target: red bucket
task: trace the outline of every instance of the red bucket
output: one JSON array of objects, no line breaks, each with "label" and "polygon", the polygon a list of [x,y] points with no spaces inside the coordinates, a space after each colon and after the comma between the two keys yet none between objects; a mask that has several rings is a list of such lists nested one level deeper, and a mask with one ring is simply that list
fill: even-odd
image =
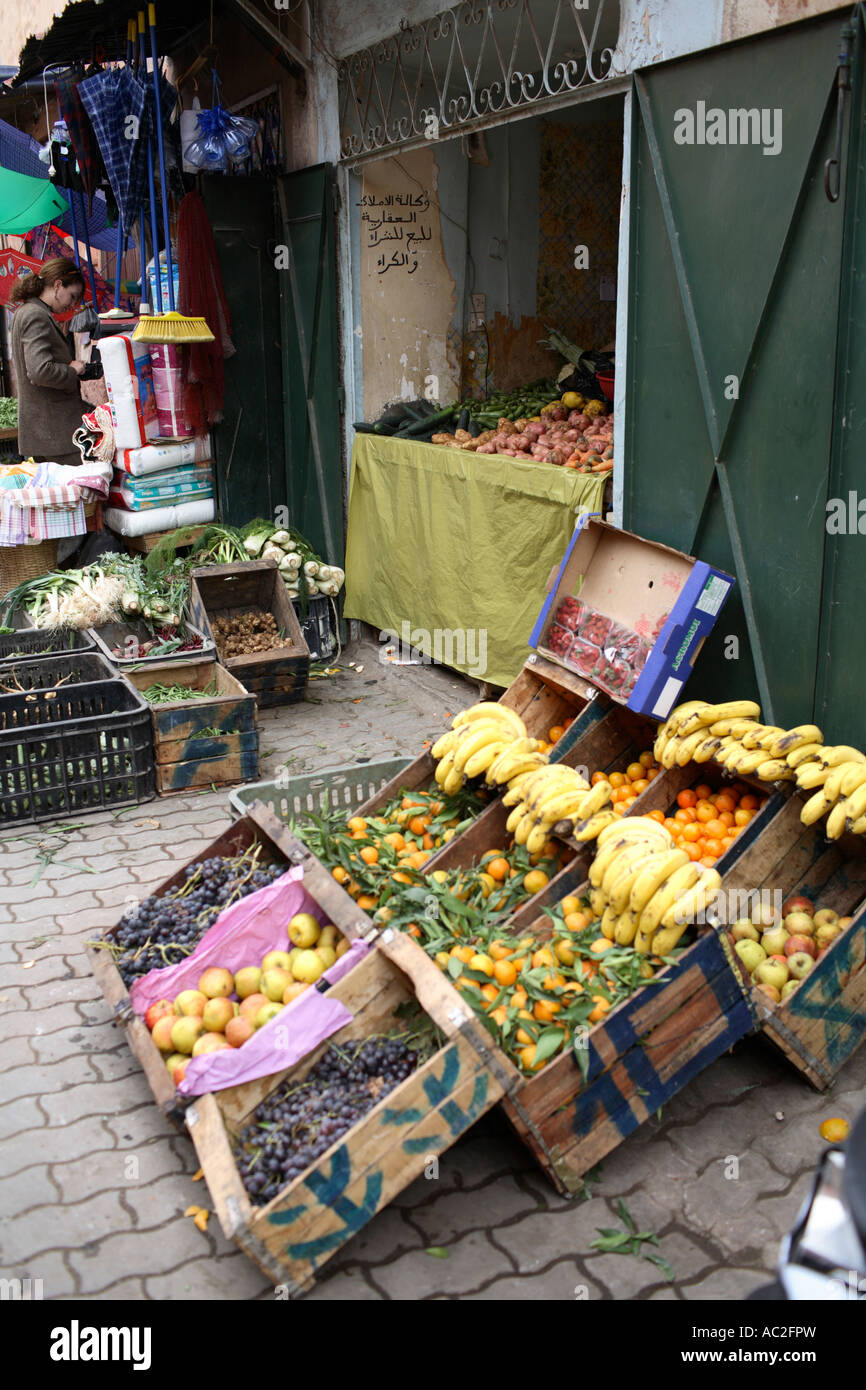
[{"label": "red bucket", "polygon": [[597,376],[597,380],[601,389],[608,400],[613,401],[614,395],[614,382],[615,378],[613,373],[608,375],[599,373]]}]

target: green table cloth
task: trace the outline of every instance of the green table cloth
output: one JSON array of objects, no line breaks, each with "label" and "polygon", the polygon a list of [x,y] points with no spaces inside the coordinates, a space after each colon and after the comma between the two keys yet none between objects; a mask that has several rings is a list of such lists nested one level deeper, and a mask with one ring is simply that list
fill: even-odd
[{"label": "green table cloth", "polygon": [[604,478],[548,465],[359,433],[353,446],[346,558],[345,615],[379,627],[384,649],[389,641],[414,646],[431,658],[491,684],[506,686],[517,676],[528,655],[527,641],[543,601],[550,572],[562,559],[580,512],[602,512]]}]

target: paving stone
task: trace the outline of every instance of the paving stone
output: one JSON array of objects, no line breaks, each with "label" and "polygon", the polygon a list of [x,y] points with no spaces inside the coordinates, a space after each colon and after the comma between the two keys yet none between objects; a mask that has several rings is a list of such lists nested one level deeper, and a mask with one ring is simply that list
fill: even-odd
[{"label": "paving stone", "polygon": [[598,1280],[617,1301],[646,1298],[649,1289],[666,1284],[664,1273],[650,1262],[638,1256],[593,1252],[582,1261],[591,1279]]},{"label": "paving stone", "polygon": [[21,994],[33,1011],[45,1012],[56,1003],[67,1003],[90,1000],[102,997],[96,982],[92,977],[74,977],[32,988],[22,988]]},{"label": "paving stone", "polygon": [[337,1269],[332,1275],[323,1275],[322,1281],[316,1285],[300,1301],[309,1302],[334,1301],[345,1302],[368,1301],[382,1301],[382,1295],[372,1288],[366,1280],[362,1269],[356,1266]]},{"label": "paving stone", "polygon": [[[136,1187],[148,1189],[160,1178],[170,1174],[180,1174],[185,1172],[183,1164],[165,1138],[126,1148],[106,1148],[106,1134],[101,1134],[100,1138],[103,1148],[78,1159],[53,1164],[50,1171],[65,1203],[75,1203],[97,1191],[111,1187],[125,1192]],[[155,1224],[152,1220],[141,1224]]]},{"label": "paving stone", "polygon": [[190,1173],[197,1171],[198,1165],[194,1148],[190,1140],[173,1127],[153,1103],[148,1091],[147,1100],[142,1101],[119,1114],[107,1115],[101,1119],[106,1132],[115,1139],[118,1149],[125,1151],[131,1149],[136,1152],[150,1141],[167,1140],[181,1154],[189,1154]]},{"label": "paving stone", "polygon": [[[12,907],[15,920],[20,924],[30,924],[47,918],[45,898],[38,894],[38,886],[27,895],[26,900],[15,901]],[[93,888],[86,892],[81,892],[68,898],[64,897],[64,912],[85,911],[93,901]]]},{"label": "paving stone", "polygon": [[[690,1228],[711,1237],[734,1257],[748,1249],[759,1250],[768,1242],[780,1239],[785,1226],[773,1224],[772,1215],[779,1211],[766,1196],[759,1200],[759,1194],[777,1192],[787,1184],[769,1165],[763,1155],[752,1153],[740,1160],[740,1178],[725,1179],[723,1162],[710,1163],[700,1177],[682,1186],[683,1218]],[[797,1213],[795,1203],[790,1219]]]},{"label": "paving stone", "polygon": [[[147,1300],[148,1296],[145,1291],[143,1281],[136,1277],[130,1277],[121,1280],[105,1289],[101,1294],[101,1299],[116,1302],[126,1301],[139,1302]],[[80,1298],[78,1294],[68,1293],[60,1296],[60,1301],[76,1301]]]},{"label": "paving stone", "polygon": [[385,1265],[380,1265],[370,1272],[374,1283],[390,1298],[403,1301],[415,1301],[438,1295],[465,1294],[499,1274],[513,1274],[509,1259],[491,1244],[484,1232],[476,1231],[450,1244],[448,1260],[427,1255],[421,1247]]},{"label": "paving stone", "polygon": [[[26,1168],[9,1177],[0,1177],[0,1212],[11,1214],[25,1211],[32,1207],[53,1203],[58,1200],[58,1192],[50,1177],[48,1167],[43,1165],[35,1165]],[[2,1148],[0,1148],[0,1162],[2,1162]]]},{"label": "paving stone", "polygon": [[122,1113],[130,1106],[153,1101],[143,1073],[138,1072],[121,1080],[112,1082],[98,1082],[77,1086],[74,1090],[43,1097],[43,1107],[52,1125],[68,1123],[81,1115],[105,1116]]},{"label": "paving stone", "polygon": [[0,1143],[0,1170],[5,1175],[12,1175],[28,1168],[36,1158],[39,1162],[50,1164],[84,1157],[96,1149],[105,1148],[112,1136],[106,1136],[100,1121],[91,1116],[82,1118],[68,1124],[51,1128],[45,1127],[44,1117],[40,1115],[39,1120],[42,1127],[37,1131],[16,1126],[11,1136]]},{"label": "paving stone", "polygon": [[[58,1250],[43,1253],[23,1263],[3,1268],[2,1272],[5,1277],[36,1280],[42,1280],[41,1292],[42,1302],[57,1298],[75,1296],[75,1278],[65,1264],[64,1252]],[[31,1285],[31,1291],[35,1298],[37,1290],[35,1283]]]},{"label": "paving stone", "polygon": [[164,1221],[157,1229],[136,1231],[133,1237],[127,1229],[95,1238],[89,1244],[68,1251],[68,1261],[80,1282],[80,1291],[83,1297],[102,1293],[112,1283],[112,1275],[129,1267],[133,1248],[136,1274],[145,1279],[149,1276],[162,1275],[188,1260],[200,1256],[202,1235],[190,1220],[176,1219]]},{"label": "paving stone", "polygon": [[[38,1104],[37,1098],[33,1096],[25,1096],[0,1107],[0,1143],[10,1137],[44,1126],[45,1116]],[[7,1169],[0,1169],[0,1171],[11,1171]]]},{"label": "paving stone", "polygon": [[44,1096],[99,1079],[99,1075],[94,1066],[91,1057],[74,1053],[65,1059],[50,1065],[20,1066],[4,1074],[2,1091],[3,1103],[0,1107],[0,1113],[20,1097],[38,1093]]},{"label": "paving stone", "polygon": [[127,1227],[130,1220],[122,1208],[117,1191],[105,1191],[74,1206],[64,1207],[57,1203],[32,1209],[18,1216],[0,1220],[0,1258],[5,1266],[24,1260],[35,1261],[40,1252],[74,1245],[82,1245]]},{"label": "paving stone", "polygon": [[130,1051],[126,1045],[112,1052],[101,1052],[95,1055],[93,1059],[94,1069],[100,1079],[108,1081],[120,1079],[141,1073],[141,1065],[136,1057]]},{"label": "paving stone", "polygon": [[339,1261],[349,1260],[366,1266],[388,1261],[396,1255],[434,1243],[426,1240],[407,1220],[406,1213],[390,1204],[381,1211],[359,1231],[335,1258]]},{"label": "paving stone", "polygon": [[189,1260],[165,1273],[156,1274],[144,1279],[145,1297],[159,1301],[202,1300],[210,1298],[217,1300],[245,1300],[258,1297],[264,1292],[272,1292],[274,1285],[242,1252],[235,1248],[229,1254],[216,1258],[205,1255]]},{"label": "paving stone", "polygon": [[503,1223],[511,1223],[536,1211],[537,1205],[533,1197],[520,1188],[513,1177],[503,1177],[477,1191],[446,1192],[426,1206],[415,1208],[412,1214],[413,1225],[420,1231],[430,1245],[445,1246],[469,1230],[482,1226],[495,1229],[501,1236]]},{"label": "paving stone", "polygon": [[[125,1205],[134,1213],[133,1223],[136,1228],[148,1229],[157,1225],[162,1221],[179,1216],[192,1204],[210,1208],[209,1194],[203,1184],[193,1184],[187,1172],[174,1170],[149,1181],[122,1181],[117,1185],[121,1188]],[[140,1155],[126,1153],[117,1155],[126,1159]],[[216,1235],[216,1230],[210,1234]]]},{"label": "paving stone", "polygon": [[[462,1295],[468,1301],[513,1301],[526,1302],[555,1300],[561,1302],[574,1302],[575,1310],[570,1313],[570,1322],[573,1328],[580,1315],[581,1306],[604,1298],[605,1294],[601,1287],[588,1279],[574,1260],[561,1259],[537,1274],[508,1275],[496,1279],[478,1292]],[[578,1335],[586,1335],[586,1329],[581,1327]]]},{"label": "paving stone", "polygon": [[[740,1303],[750,1293],[761,1286],[772,1282],[774,1276],[768,1271],[731,1266],[716,1269],[694,1284],[685,1284],[681,1290],[682,1296],[689,1301],[695,1300]],[[740,1319],[741,1323],[747,1319],[745,1312]]]},{"label": "paving stone", "polygon": [[493,1226],[496,1242],[504,1248],[515,1261],[520,1273],[534,1273],[554,1259],[567,1257],[576,1258],[589,1251],[592,1240],[597,1239],[597,1227],[612,1225],[606,1205],[598,1200],[581,1203],[566,1210],[532,1213],[514,1223],[504,1227],[498,1224]]}]

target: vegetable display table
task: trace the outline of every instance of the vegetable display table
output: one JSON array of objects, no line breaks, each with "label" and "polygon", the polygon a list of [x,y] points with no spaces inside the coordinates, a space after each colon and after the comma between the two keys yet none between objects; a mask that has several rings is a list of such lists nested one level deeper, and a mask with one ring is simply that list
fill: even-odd
[{"label": "vegetable display table", "polygon": [[497,685],[508,686],[525,663],[527,642],[544,597],[547,578],[562,557],[574,529],[577,513],[602,511],[605,478],[545,465],[362,433],[354,441],[347,541],[345,617],[364,620],[449,666]]}]

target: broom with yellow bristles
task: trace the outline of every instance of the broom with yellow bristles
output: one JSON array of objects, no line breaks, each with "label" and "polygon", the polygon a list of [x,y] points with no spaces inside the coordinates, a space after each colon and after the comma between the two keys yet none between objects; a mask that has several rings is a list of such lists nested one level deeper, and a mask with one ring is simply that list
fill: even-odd
[{"label": "broom with yellow bristles", "polygon": [[[148,21],[153,68],[152,72],[164,231],[169,309],[168,313],[162,313],[159,257],[154,246],[154,271],[158,311],[156,315],[141,317],[132,340],[148,343],[181,345],[214,341],[214,336],[204,318],[183,316],[175,310],[173,265],[172,259],[164,140],[162,122],[155,20],[155,6],[151,2],[148,6]],[[139,34],[144,32],[144,13],[139,11],[138,20]]]}]

